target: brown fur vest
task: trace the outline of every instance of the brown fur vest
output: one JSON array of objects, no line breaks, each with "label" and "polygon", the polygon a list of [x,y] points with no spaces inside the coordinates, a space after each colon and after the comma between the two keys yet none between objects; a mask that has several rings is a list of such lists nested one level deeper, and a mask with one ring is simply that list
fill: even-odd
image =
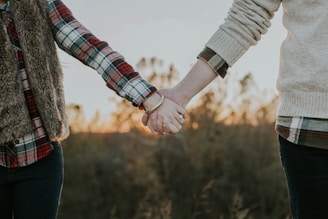
[{"label": "brown fur vest", "polygon": [[[63,86],[63,77],[62,72],[49,22],[47,0],[10,0],[10,6],[23,53],[25,58],[25,62],[28,78],[33,95],[44,126],[49,136],[52,141],[60,141],[66,138],[69,134],[67,117],[65,113],[65,106]],[[17,67],[16,58],[13,54],[8,36],[4,25],[0,21],[0,143],[11,141],[33,132],[34,128],[27,108]]]}]

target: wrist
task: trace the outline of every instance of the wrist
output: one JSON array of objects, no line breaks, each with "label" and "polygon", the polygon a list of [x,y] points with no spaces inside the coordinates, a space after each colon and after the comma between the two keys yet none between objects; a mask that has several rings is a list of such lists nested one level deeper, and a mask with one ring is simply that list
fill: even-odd
[{"label": "wrist", "polygon": [[185,94],[184,91],[184,89],[179,89],[179,87],[177,86],[173,88],[172,89],[173,93],[175,94],[173,99],[174,99],[175,102],[181,106],[186,107],[189,102],[192,98],[193,97],[188,94]]},{"label": "wrist", "polygon": [[161,106],[161,105],[164,101],[164,96],[161,95],[157,92],[155,92],[155,93],[151,95],[145,100],[143,104],[144,108],[147,113],[151,113]]}]

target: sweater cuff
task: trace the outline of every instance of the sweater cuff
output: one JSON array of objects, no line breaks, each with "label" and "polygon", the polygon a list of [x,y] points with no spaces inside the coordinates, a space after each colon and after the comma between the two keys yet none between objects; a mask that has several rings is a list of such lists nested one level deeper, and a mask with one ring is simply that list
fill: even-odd
[{"label": "sweater cuff", "polygon": [[247,50],[247,48],[246,48],[242,45],[235,39],[229,35],[229,34],[224,31],[220,29],[219,28],[206,44],[206,48],[207,47],[212,50],[216,53],[220,55],[227,63],[230,68]]},{"label": "sweater cuff", "polygon": [[212,70],[218,74],[223,78],[225,77],[227,73],[228,65],[225,60],[220,57],[222,56],[220,56],[212,50],[206,47],[200,53],[197,57],[197,58],[201,59],[207,63],[212,69]]}]

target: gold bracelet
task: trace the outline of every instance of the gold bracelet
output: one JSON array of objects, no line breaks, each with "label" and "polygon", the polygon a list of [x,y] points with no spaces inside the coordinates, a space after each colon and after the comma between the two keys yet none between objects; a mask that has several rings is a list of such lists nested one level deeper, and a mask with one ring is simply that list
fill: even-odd
[{"label": "gold bracelet", "polygon": [[160,107],[163,103],[165,98],[163,95],[159,94],[161,97],[160,101],[158,101],[160,102],[156,104],[152,109],[148,110],[146,109],[145,113],[146,112],[148,114],[150,114]]}]

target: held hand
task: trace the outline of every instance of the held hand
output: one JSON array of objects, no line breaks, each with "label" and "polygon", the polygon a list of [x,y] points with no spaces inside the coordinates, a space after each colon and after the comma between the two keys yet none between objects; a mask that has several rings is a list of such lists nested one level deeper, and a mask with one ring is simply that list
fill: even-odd
[{"label": "held hand", "polygon": [[[165,96],[168,103],[169,99],[181,106],[185,108],[190,100],[194,96],[198,93],[217,77],[217,75],[207,63],[201,59],[198,59],[186,76],[174,87],[170,89],[164,89],[157,92]],[[145,115],[142,119],[143,125],[149,124],[151,128],[155,129],[155,127],[159,131],[167,130],[166,126],[161,128],[159,124],[163,121],[161,114],[155,114],[153,115]]]},{"label": "held hand", "polygon": [[[175,92],[174,88],[170,88],[172,89],[163,89],[158,91],[159,93],[172,101],[185,108],[188,103],[189,101],[190,100],[185,97],[177,95],[177,92]],[[145,113],[142,118],[142,122],[144,126],[146,126],[148,125],[149,117],[150,119],[149,114]],[[155,131],[153,130],[152,130],[154,134],[155,134]],[[182,122],[182,120],[180,117],[179,120],[180,118]],[[156,134],[160,134],[158,133],[156,133]],[[184,120],[183,121],[184,123]]]},{"label": "held hand", "polygon": [[172,100],[165,98],[164,102],[154,113],[150,114],[148,122],[148,126],[152,128],[157,132],[161,134],[165,133],[174,134],[178,133],[182,128],[182,124],[185,122],[184,117],[185,113],[186,113],[185,109],[174,102]]},{"label": "held hand", "polygon": [[178,94],[180,93],[176,91],[175,88],[171,88],[169,89],[162,89],[158,91],[160,94],[169,99],[173,101],[179,105],[185,108],[187,105],[189,101],[189,99],[188,98]]},{"label": "held hand", "polygon": [[148,113],[146,112],[143,117],[142,120],[143,124],[148,126],[153,133],[154,134],[158,135],[166,133],[173,134],[175,134],[179,132],[182,127],[182,125],[184,122],[185,109],[177,104],[171,100],[165,98],[162,104],[153,112]]}]

